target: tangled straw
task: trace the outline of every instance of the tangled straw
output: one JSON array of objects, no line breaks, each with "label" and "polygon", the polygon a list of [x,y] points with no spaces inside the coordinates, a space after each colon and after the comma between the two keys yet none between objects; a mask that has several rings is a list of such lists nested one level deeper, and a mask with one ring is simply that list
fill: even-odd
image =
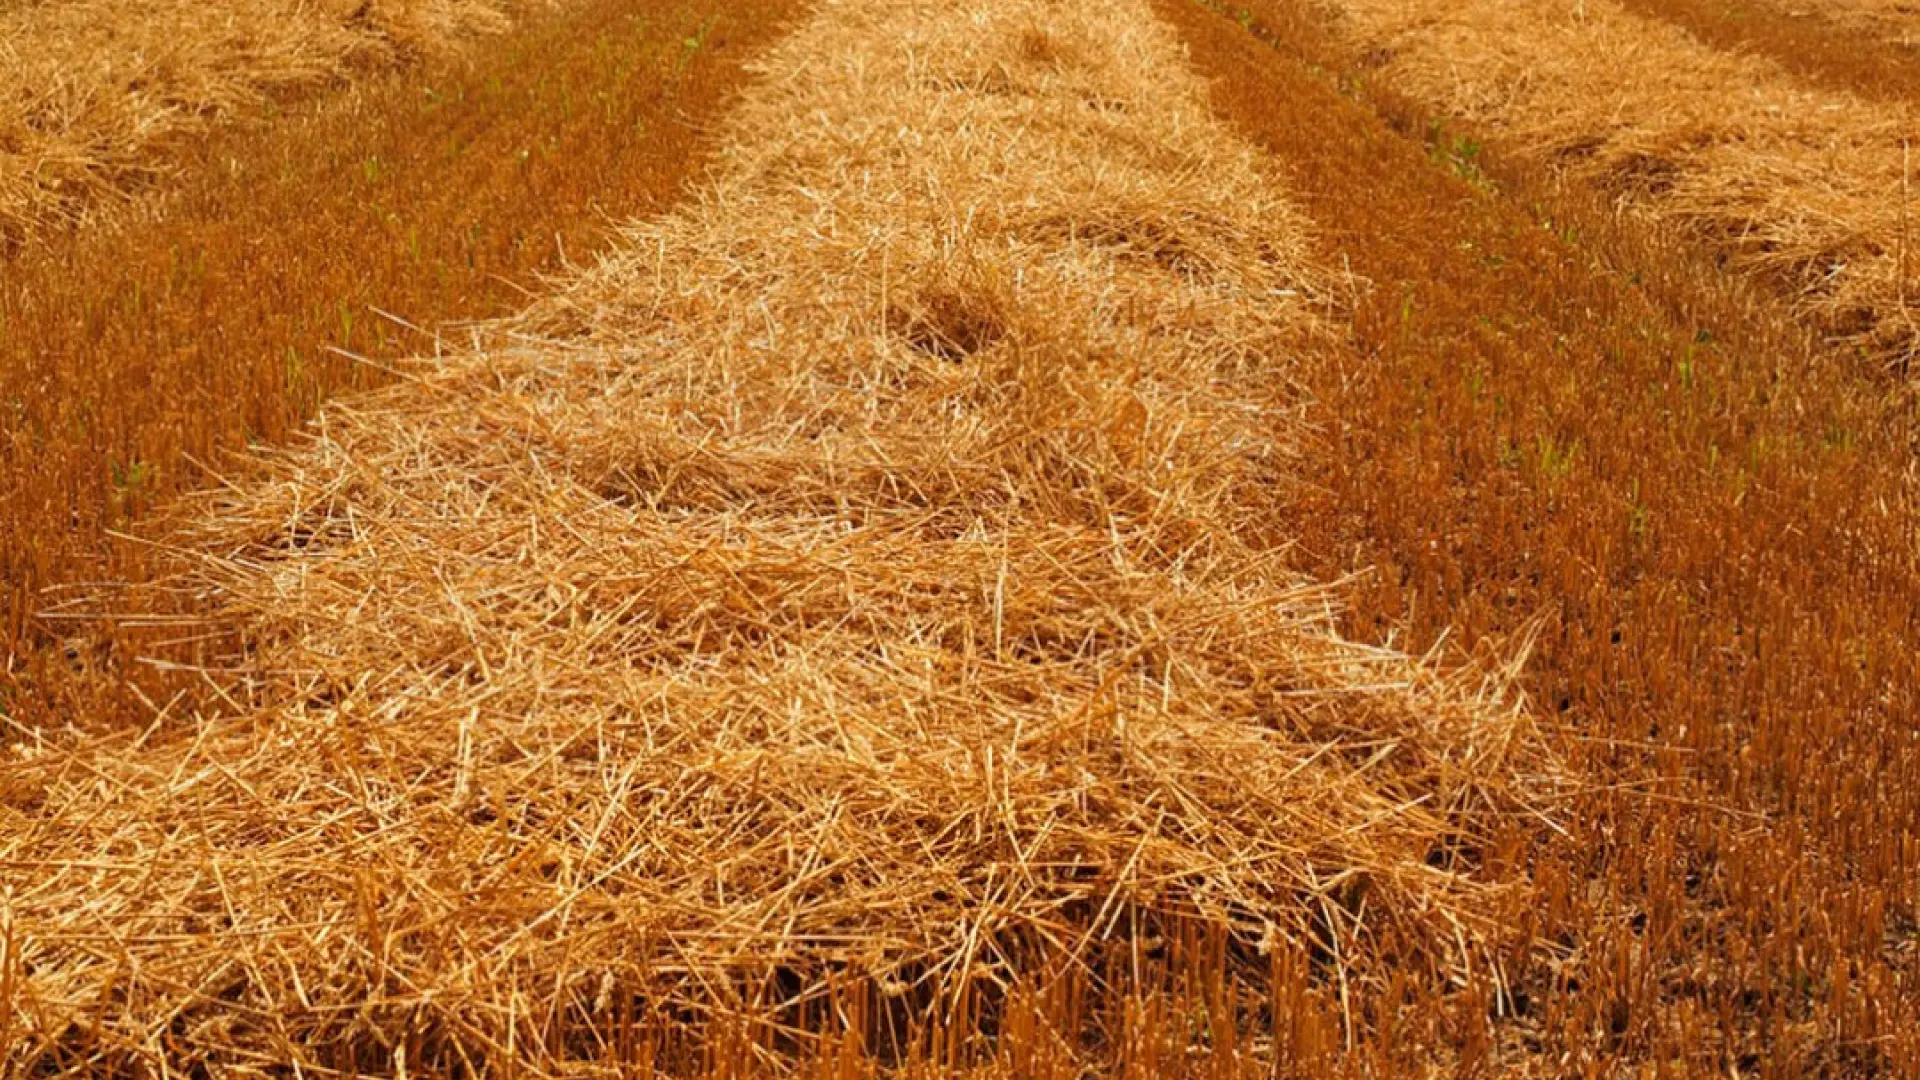
[{"label": "tangled straw", "polygon": [[[395,1046],[427,1044],[431,1060],[567,1073],[610,1055],[612,1017],[633,1002],[688,1023],[725,1008],[780,1013],[850,976],[909,999],[967,982],[1006,985],[1031,954],[1072,959],[1172,919],[1222,924],[1249,956],[1286,942],[1330,948],[1357,979],[1390,962],[1461,965],[1489,934],[1504,893],[1463,859],[1494,815],[1513,812],[1543,766],[1529,723],[1495,672],[1474,685],[1334,634],[1334,591],[1291,572],[1282,530],[1305,409],[1288,376],[1325,334],[1298,221],[1245,146],[1210,117],[1167,32],[1135,0],[1097,10],[1039,0],[837,0],[778,49],[733,121],[716,184],[686,211],[629,231],[620,250],[472,352],[420,365],[403,387],[330,410],[311,445],[266,460],[265,475],[208,498],[183,534],[198,586],[248,629],[253,648],[226,677],[233,707],[182,731],[37,750],[9,771],[0,854],[17,941],[15,1066],[83,1070],[73,1062],[390,1067]],[[776,992],[742,1002],[740,985],[770,972]]]}]

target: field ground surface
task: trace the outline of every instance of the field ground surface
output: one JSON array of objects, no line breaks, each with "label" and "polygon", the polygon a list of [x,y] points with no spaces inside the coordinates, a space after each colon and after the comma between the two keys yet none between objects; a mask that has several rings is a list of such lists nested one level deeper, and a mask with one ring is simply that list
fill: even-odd
[{"label": "field ground surface", "polygon": [[[1818,5],[1804,5],[1792,0],[1760,0],[1756,8],[1772,13],[1781,13],[1793,18],[1823,22],[1847,29],[1864,31],[1867,38],[1910,49],[1920,47],[1920,24],[1915,20],[1916,10],[1908,0],[1834,0]],[[1737,6],[1730,14],[1737,19],[1747,13]]]},{"label": "field ground surface", "polygon": [[[127,461],[182,462],[202,444],[108,456],[113,492],[75,536],[74,553],[168,495],[109,587],[19,588],[14,633],[35,640],[0,775],[0,1046],[29,1075],[1907,1076],[1920,1072],[1920,559],[1916,549],[1905,46],[1883,3],[1719,19],[1692,0],[820,0],[794,12],[732,13],[743,42],[784,32],[719,128],[668,138],[604,207],[642,220],[538,290],[514,317],[435,341],[395,323],[329,322],[423,276],[318,277],[301,304],[210,293],[194,317],[269,322],[234,362],[323,344],[367,354],[322,381],[270,368],[256,450],[218,490],[180,499],[191,474],[127,495]],[[582,3],[499,41],[514,58],[455,101],[513,132],[603,147],[621,109],[712,108],[734,65],[700,68],[725,20],[690,6],[652,15],[632,47],[633,7]],[[296,189],[428,224],[419,242],[515,212],[511,191],[460,216],[498,169],[388,174],[386,149],[342,156],[344,181]],[[528,56],[638,56],[636,81],[594,98]],[[328,105],[236,143],[264,163],[317,138]],[[577,227],[616,156],[522,236]],[[500,310],[507,296],[442,281],[431,318]],[[186,327],[129,321],[116,341],[198,347]],[[689,149],[711,148],[711,177],[671,207]],[[298,229],[292,198],[262,201],[254,233]],[[87,557],[64,554],[38,583],[77,580]]]}]

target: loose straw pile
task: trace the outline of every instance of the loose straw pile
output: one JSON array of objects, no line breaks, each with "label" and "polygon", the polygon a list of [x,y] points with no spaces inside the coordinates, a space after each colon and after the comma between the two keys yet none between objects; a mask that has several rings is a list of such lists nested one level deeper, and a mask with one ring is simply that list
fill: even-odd
[{"label": "loose straw pile", "polygon": [[[179,732],[35,750],[9,769],[0,835],[13,948],[14,1067],[83,1053],[152,1065],[389,1062],[394,1049],[561,1074],[610,1053],[607,1033],[637,996],[659,1017],[757,1005],[772,1013],[853,977],[907,1001],[965,982],[1004,985],[1031,954],[1069,961],[1180,918],[1224,923],[1249,957],[1279,945],[1322,950],[1356,980],[1397,958],[1463,965],[1490,935],[1503,893],[1457,858],[1528,790],[1541,761],[1525,715],[1499,692],[1334,635],[1331,591],[1289,571],[1281,518],[1302,444],[1301,402],[1287,374],[1323,332],[1298,221],[1245,146],[1209,116],[1171,37],[1139,0],[1092,6],[1038,0],[831,0],[776,53],[733,123],[716,184],[688,211],[629,231],[621,251],[476,351],[423,365],[404,387],[329,411],[313,444],[267,462],[270,477],[209,498],[188,535],[202,589],[252,629],[230,711]],[[741,981],[761,975],[778,991],[743,1004]]]},{"label": "loose straw pile", "polygon": [[1915,237],[1911,146],[1920,130],[1909,108],[1801,86],[1766,59],[1718,51],[1669,24],[1629,13],[1609,0],[1336,0],[1345,28],[1384,67],[1383,76],[1573,175],[1615,190],[1632,209],[1686,230],[1734,257],[1736,264],[1775,283],[1828,332],[1892,363],[1909,366],[1920,344],[1920,237]]}]

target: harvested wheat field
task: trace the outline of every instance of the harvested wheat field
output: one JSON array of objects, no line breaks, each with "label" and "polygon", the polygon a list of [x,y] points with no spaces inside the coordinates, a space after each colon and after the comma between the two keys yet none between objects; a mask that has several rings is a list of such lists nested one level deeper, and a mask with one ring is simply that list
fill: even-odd
[{"label": "harvested wheat field", "polygon": [[[21,777],[35,810],[7,846],[8,865],[64,866],[13,897],[16,931],[31,942],[25,1063],[36,1068],[85,1028],[105,1062],[276,1058],[336,1069],[417,1036],[416,1069],[512,1053],[549,1072],[617,1051],[583,1039],[622,997],[664,1016],[797,1012],[839,977],[930,1002],[1058,963],[1092,963],[1115,927],[1217,919],[1252,956],[1328,929],[1356,976],[1383,979],[1381,952],[1439,970],[1483,964],[1502,890],[1428,859],[1491,812],[1524,812],[1547,779],[1536,736],[1497,684],[1452,684],[1408,657],[1343,642],[1329,629],[1325,588],[1286,571],[1275,506],[1291,494],[1301,403],[1283,362],[1324,334],[1298,222],[1233,136],[1207,117],[1168,37],[1147,18],[1083,20],[1037,5],[1003,1],[968,12],[931,4],[830,7],[768,58],[765,83],[734,120],[715,186],[694,209],[626,235],[621,251],[477,352],[424,366],[398,390],[328,413],[322,439],[205,506],[193,529],[202,587],[251,616],[261,706],[203,721],[191,741],[103,740]],[[114,983],[125,1005],[110,1028],[86,1019]],[[1332,905],[1333,894],[1367,897],[1367,920]],[[135,851],[156,876],[109,869]]]},{"label": "harvested wheat field", "polygon": [[[427,258],[369,279],[422,307],[430,326],[357,298],[332,271],[279,277],[231,339],[241,357],[331,344],[289,315],[331,304],[396,326],[396,341],[330,346],[376,374],[302,390],[245,452],[202,463],[182,443],[136,459],[201,478],[87,518],[17,529],[27,584],[0,699],[0,1060],[10,1076],[1906,1076],[1920,1068],[1920,567],[1905,318],[1902,112],[1593,0],[1564,9],[1422,0],[821,0],[751,13],[592,0],[498,34],[474,86],[534,73],[525,95],[354,92],[406,180],[342,195],[411,222]],[[561,230],[566,216],[628,218],[490,312],[476,288],[409,288],[409,266],[458,263],[431,245],[469,228],[458,196]],[[239,174],[339,136],[326,103],[222,147]],[[485,181],[492,156],[552,130],[558,203]],[[396,149],[433,124],[476,125],[449,184]],[[61,370],[62,320],[40,315],[8,364]],[[62,242],[101,260],[145,227],[89,223]],[[37,410],[92,408],[85,384],[24,381]],[[709,119],[661,134],[661,115],[728,102]],[[746,50],[689,77],[719,32]]]}]

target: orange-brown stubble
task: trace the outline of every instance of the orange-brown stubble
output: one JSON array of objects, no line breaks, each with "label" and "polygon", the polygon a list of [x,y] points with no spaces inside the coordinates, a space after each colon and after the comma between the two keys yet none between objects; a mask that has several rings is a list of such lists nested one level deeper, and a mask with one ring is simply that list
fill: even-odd
[{"label": "orange-brown stubble", "polygon": [[1511,1053],[1556,1063],[1555,1075],[1603,1074],[1625,1063],[1719,1075],[1912,1075],[1920,1065],[1914,876],[1920,852],[1920,754],[1910,719],[1920,713],[1920,573],[1912,543],[1916,422],[1911,392],[1809,344],[1770,301],[1752,298],[1700,256],[1618,222],[1601,199],[1568,192],[1370,85],[1308,10],[1282,0],[1209,8],[1194,0],[1161,0],[1216,87],[1216,107],[1269,150],[1321,229],[1325,256],[1360,279],[1351,347],[1319,368],[1325,450],[1315,458],[1325,498],[1302,509],[1299,525],[1317,573],[1373,566],[1353,617],[1355,632],[1427,644],[1451,627],[1455,649],[1503,647],[1540,623],[1524,683],[1595,787],[1564,808],[1565,828],[1512,867],[1532,876],[1543,902],[1519,934],[1541,945],[1500,1030]]}]

